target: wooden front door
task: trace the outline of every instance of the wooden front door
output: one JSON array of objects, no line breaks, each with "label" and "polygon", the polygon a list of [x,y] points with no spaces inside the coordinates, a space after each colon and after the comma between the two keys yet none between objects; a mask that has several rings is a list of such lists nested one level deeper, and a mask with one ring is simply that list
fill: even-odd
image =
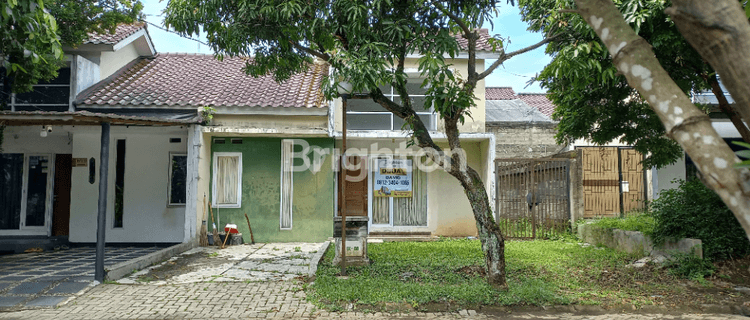
[{"label": "wooden front door", "polygon": [[620,214],[642,209],[645,207],[645,194],[646,188],[642,164],[643,156],[638,152],[629,148],[605,147],[582,148],[582,160],[585,218],[621,216]]},{"label": "wooden front door", "polygon": [[614,147],[607,147],[595,148],[582,148],[583,191],[584,189],[584,218],[591,218],[605,216],[618,216],[620,211],[619,179],[618,160],[618,148]]},{"label": "wooden front door", "polygon": [[621,163],[621,170],[623,187],[622,194],[622,205],[624,213],[645,208],[645,191],[643,166],[642,165],[643,155],[632,149],[620,149]]},{"label": "wooden front door", "polygon": [[[339,208],[341,208],[341,200],[346,198],[346,216],[368,216],[368,203],[367,199],[368,191],[368,174],[367,161],[366,157],[359,157],[353,156],[348,158],[349,165],[349,169],[346,170],[347,179],[345,181],[346,185],[345,188],[346,196],[341,196],[341,190],[339,190]],[[340,174],[339,178],[342,178]]]},{"label": "wooden front door", "polygon": [[72,158],[72,154],[57,154],[55,161],[55,169],[53,197],[53,213],[52,236],[60,236],[69,235],[70,212],[71,198],[71,182]]}]

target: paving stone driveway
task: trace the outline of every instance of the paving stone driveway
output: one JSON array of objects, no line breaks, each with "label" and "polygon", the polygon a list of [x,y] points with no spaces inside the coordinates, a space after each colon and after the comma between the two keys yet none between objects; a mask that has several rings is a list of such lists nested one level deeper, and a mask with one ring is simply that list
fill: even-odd
[{"label": "paving stone driveway", "polygon": [[[14,308],[33,307],[50,307],[55,306],[69,299],[85,289],[93,285],[94,273],[95,247],[78,247],[72,249],[38,253],[18,254],[0,257],[0,311]],[[163,248],[156,247],[107,247],[105,251],[105,267],[140,257]]]},{"label": "paving stone driveway", "polygon": [[[200,247],[189,250],[160,264],[137,272],[117,282],[121,284],[147,284],[151,285],[178,284],[200,282],[228,282],[241,281],[246,282],[291,280],[297,277],[308,274],[313,259],[322,255],[328,243],[302,243],[271,243],[269,244],[261,244],[230,246],[224,249],[219,249],[215,247]],[[186,271],[166,279],[149,279],[154,281],[144,282],[140,281],[152,270],[157,270],[176,263]],[[186,264],[179,264],[179,260],[200,253],[208,256],[207,258],[199,259]]]}]

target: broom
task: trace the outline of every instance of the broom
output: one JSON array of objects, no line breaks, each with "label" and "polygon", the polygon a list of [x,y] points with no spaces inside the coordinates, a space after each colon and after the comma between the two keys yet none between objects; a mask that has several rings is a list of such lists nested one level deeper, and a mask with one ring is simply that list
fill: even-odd
[{"label": "broom", "polygon": [[204,192],[203,207],[203,216],[201,228],[200,233],[200,246],[208,246],[207,230],[206,211],[206,196]]},{"label": "broom", "polygon": [[209,205],[209,210],[212,220],[213,228],[213,239],[214,245],[216,245],[218,246],[221,242],[220,238],[218,234],[217,228],[212,211],[212,207],[210,206]]}]

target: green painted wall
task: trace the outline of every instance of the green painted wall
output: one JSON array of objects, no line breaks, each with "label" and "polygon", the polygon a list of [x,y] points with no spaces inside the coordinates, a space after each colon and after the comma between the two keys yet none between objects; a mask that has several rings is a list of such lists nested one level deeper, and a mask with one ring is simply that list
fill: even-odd
[{"label": "green painted wall", "polygon": [[[309,170],[293,173],[293,228],[289,230],[280,230],[280,203],[281,138],[242,138],[243,144],[231,144],[230,140],[238,137],[225,138],[225,144],[214,144],[215,139],[223,137],[212,137],[212,161],[211,168],[213,176],[213,152],[242,152],[242,208],[213,208],[214,214],[220,216],[221,229],[228,223],[236,224],[242,234],[245,243],[250,243],[250,236],[244,214],[248,215],[256,242],[322,242],[333,235],[333,225],[335,178],[332,168],[332,157],[333,139],[325,138],[305,138],[311,147],[316,146],[329,150],[318,173],[314,173]],[[304,160],[295,158],[295,165],[300,165]],[[294,151],[299,152],[302,146],[296,145]],[[307,156],[312,163],[313,152]]]}]

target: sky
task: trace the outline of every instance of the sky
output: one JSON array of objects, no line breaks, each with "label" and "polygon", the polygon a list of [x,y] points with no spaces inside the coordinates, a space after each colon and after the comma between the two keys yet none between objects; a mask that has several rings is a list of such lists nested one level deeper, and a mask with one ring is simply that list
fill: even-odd
[{"label": "sky", "polygon": [[[536,83],[527,87],[527,82],[547,65],[551,59],[548,55],[544,54],[544,46],[512,58],[496,69],[486,80],[486,87],[512,87],[516,93],[530,93],[547,92]],[[210,54],[214,52],[207,46],[195,41],[183,38],[178,35],[160,29],[156,26],[163,28],[163,18],[162,11],[166,7],[167,1],[163,0],[143,0],[146,20],[155,25],[149,25],[148,30],[156,48],[157,52],[181,52]],[[490,29],[490,35],[498,34],[511,41],[505,43],[507,52],[511,52],[535,44],[543,39],[541,34],[527,31],[527,24],[521,20],[519,8],[505,5],[501,9],[498,17],[493,20],[494,27],[487,24],[486,28]],[[486,60],[487,68],[495,60]],[[205,41],[205,36],[199,39]]]}]

